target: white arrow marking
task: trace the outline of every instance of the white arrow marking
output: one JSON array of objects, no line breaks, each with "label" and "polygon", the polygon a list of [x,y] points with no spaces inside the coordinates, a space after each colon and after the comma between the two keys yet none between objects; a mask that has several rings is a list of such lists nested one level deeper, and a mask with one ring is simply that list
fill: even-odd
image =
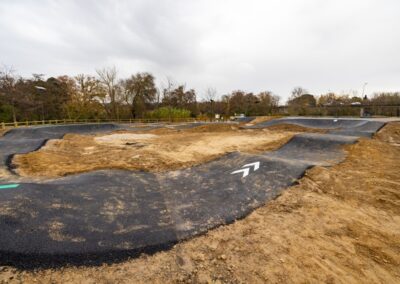
[{"label": "white arrow marking", "polygon": [[237,170],[231,173],[232,174],[243,173],[242,177],[244,178],[245,177],[249,174],[251,166],[252,167],[254,167],[254,171],[258,170],[260,165],[260,162],[258,161],[256,162],[247,164],[241,167],[244,169]]},{"label": "white arrow marking", "polygon": [[254,167],[254,171],[258,170],[260,165],[260,162],[256,162],[248,164],[247,164],[242,167],[249,167],[253,166]]},{"label": "white arrow marking", "polygon": [[245,168],[243,169],[237,170],[231,173],[231,174],[235,174],[243,172],[243,176],[242,176],[243,178],[247,176],[249,173],[249,168]]}]

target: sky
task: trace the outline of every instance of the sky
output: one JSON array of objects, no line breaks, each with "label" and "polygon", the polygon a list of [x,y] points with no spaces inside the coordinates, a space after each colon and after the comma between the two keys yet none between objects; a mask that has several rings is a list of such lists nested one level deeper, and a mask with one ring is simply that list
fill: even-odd
[{"label": "sky", "polygon": [[187,87],[196,89],[199,98],[205,97],[205,90],[210,87],[215,88],[219,96],[235,90],[243,90],[249,92],[271,91],[285,100],[295,86],[302,86],[311,94],[318,95],[329,92],[360,94],[365,84],[365,94],[381,91],[400,91],[400,1],[396,0],[231,0],[133,0],[129,1],[105,0],[52,0],[0,0],[0,64],[13,67],[19,75],[26,76],[37,73],[47,76],[87,74],[96,74],[96,69],[115,66],[121,79],[139,72],[149,72],[156,76],[159,85],[169,77],[178,83],[185,83]]}]

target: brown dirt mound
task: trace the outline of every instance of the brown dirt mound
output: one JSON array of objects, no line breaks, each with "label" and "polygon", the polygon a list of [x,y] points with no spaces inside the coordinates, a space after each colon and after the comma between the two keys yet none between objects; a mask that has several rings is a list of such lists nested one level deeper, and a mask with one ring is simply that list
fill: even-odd
[{"label": "brown dirt mound", "polygon": [[283,117],[281,116],[257,116],[255,119],[246,124],[247,125],[252,125],[263,122],[272,120],[277,119]]},{"label": "brown dirt mound", "polygon": [[287,123],[283,124],[268,126],[267,129],[275,131],[283,131],[302,132],[321,133],[325,133],[328,131],[325,129],[310,128],[292,124],[285,124]]},{"label": "brown dirt mound", "polygon": [[398,146],[400,146],[400,122],[393,122],[388,124],[378,132],[375,136],[378,139],[385,142]]},{"label": "brown dirt mound", "polygon": [[138,131],[138,133],[149,133],[159,135],[173,134],[179,132],[178,130],[171,128],[155,128],[157,129],[153,129],[144,131]]},{"label": "brown dirt mound", "polygon": [[[347,147],[348,157],[345,162],[329,168],[317,167],[310,169],[298,185],[292,187],[275,200],[256,210],[244,219],[211,231],[205,235],[176,245],[172,250],[158,253],[152,256],[144,255],[139,258],[120,263],[98,267],[73,267],[27,272],[22,272],[7,268],[2,270],[4,282],[80,283],[270,283],[400,283],[400,173],[400,148],[381,140],[379,136],[371,140],[363,139],[358,143]],[[400,128],[397,123],[382,130],[392,137]],[[393,138],[395,143],[400,143],[400,140]]]},{"label": "brown dirt mound", "polygon": [[238,130],[238,126],[234,124],[205,124],[207,125],[203,125],[192,128],[182,130],[189,133],[216,132],[233,131],[234,131]]},{"label": "brown dirt mound", "polygon": [[[106,139],[97,139],[100,137],[71,134],[65,135],[64,139],[51,140],[38,151],[15,156],[12,162],[16,167],[16,171],[22,176],[45,177],[54,177],[102,169],[123,169],[153,171],[160,171],[180,169],[203,163],[217,158],[229,152],[240,151],[252,153],[273,150],[284,144],[293,136],[293,132],[251,131],[234,131],[227,125],[220,125],[216,126],[206,125],[206,127],[201,126],[196,130],[192,129],[183,131],[157,130],[142,132],[124,132],[118,131],[108,135],[101,135]],[[141,140],[140,135],[148,137]],[[218,132],[217,129],[223,129],[223,132]]]}]

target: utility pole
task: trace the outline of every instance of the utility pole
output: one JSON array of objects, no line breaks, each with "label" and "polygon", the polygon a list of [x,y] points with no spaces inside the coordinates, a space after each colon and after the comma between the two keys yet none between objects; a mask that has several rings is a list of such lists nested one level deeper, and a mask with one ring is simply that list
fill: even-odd
[{"label": "utility pole", "polygon": [[366,81],[363,85],[362,92],[362,98],[364,98],[365,89],[367,84],[369,83],[367,82]]},{"label": "utility pole", "polygon": [[[364,98],[365,88],[368,83],[366,81],[363,85],[362,93],[362,97],[363,103],[361,104],[364,104],[365,103]],[[365,112],[364,107],[363,105],[360,110],[360,117],[364,117],[365,116]]]},{"label": "utility pole", "polygon": [[213,121],[215,117],[214,116],[214,100],[212,99],[210,99],[211,109],[211,120]]},{"label": "utility pole", "polygon": [[[42,123],[44,123],[44,100],[42,95],[41,104],[42,119]],[[35,87],[37,90],[45,92],[47,89],[41,86],[35,86]]]}]

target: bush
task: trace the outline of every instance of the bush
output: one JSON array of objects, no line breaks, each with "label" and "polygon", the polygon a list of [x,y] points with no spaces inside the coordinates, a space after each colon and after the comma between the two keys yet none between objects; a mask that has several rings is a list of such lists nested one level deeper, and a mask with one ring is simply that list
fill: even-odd
[{"label": "bush", "polygon": [[0,122],[9,122],[13,121],[12,108],[12,106],[10,105],[0,105]]},{"label": "bush", "polygon": [[151,111],[146,114],[146,118],[153,119],[167,119],[172,120],[177,119],[190,118],[191,114],[190,110],[168,107],[162,107]]}]

